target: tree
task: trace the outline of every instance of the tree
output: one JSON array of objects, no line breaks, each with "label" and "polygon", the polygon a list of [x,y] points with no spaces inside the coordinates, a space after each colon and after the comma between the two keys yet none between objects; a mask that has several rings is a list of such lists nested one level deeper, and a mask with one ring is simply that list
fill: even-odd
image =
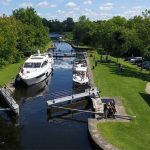
[{"label": "tree", "polygon": [[144,53],[144,57],[150,60],[150,46],[149,44],[146,48],[145,46]]},{"label": "tree", "polygon": [[18,21],[13,17],[12,17],[2,16],[4,17],[0,17],[0,65],[1,67],[6,64],[9,63],[13,63],[17,62],[20,58],[20,54],[17,48],[17,44],[19,39],[19,34],[20,28],[22,25],[22,23]]},{"label": "tree", "polygon": [[29,7],[25,8],[27,9],[23,8],[20,8],[13,11],[13,15],[16,19],[21,21],[23,23],[28,25],[32,25],[38,27],[43,25],[42,23],[42,19],[37,15],[35,10],[33,9],[35,8]]},{"label": "tree", "polygon": [[43,27],[42,19],[37,15],[35,10],[34,9],[30,7],[25,9],[23,8],[17,9],[13,11],[13,15],[17,20],[21,21],[23,25],[20,34],[18,45],[19,50],[25,54],[29,52],[31,53],[37,51],[39,49],[41,50],[45,48],[47,45],[50,39],[49,40],[49,35],[48,28],[44,26]]},{"label": "tree", "polygon": [[123,32],[121,30],[118,30],[114,31],[113,35],[114,39],[115,51],[114,52],[117,57],[117,63],[118,61],[118,57],[120,56],[121,52],[121,48],[122,46],[125,42],[125,38]]},{"label": "tree", "polygon": [[150,10],[146,9],[144,10],[146,11],[142,12],[142,14],[144,17],[145,18],[150,18]]},{"label": "tree", "polygon": [[70,17],[68,17],[64,22],[63,20],[64,30],[64,31],[69,32],[73,31],[74,25],[75,24],[72,18]]}]

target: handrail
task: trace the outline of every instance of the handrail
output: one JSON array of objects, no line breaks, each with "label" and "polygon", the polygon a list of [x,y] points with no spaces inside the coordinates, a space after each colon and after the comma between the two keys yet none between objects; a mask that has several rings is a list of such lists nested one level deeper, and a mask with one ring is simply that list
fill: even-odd
[{"label": "handrail", "polygon": [[[70,94],[77,92],[82,92],[83,90],[82,88],[78,88],[80,89],[67,90],[59,91],[52,93],[50,93],[50,95],[63,94],[72,93]],[[85,88],[84,90],[85,91]]]},{"label": "handrail", "polygon": [[[85,89],[84,91],[80,91],[84,89],[69,90],[65,90],[60,92],[51,93],[50,96],[51,101],[52,100],[57,98],[61,98],[67,96],[72,96],[70,95],[74,96],[73,95],[87,92],[91,89],[89,88],[90,89]],[[81,92],[79,93],[75,93],[75,91],[77,92]]]},{"label": "handrail", "polygon": [[[4,93],[7,98],[12,106],[14,103],[12,96],[11,98],[10,95],[9,91],[6,90],[8,89],[4,87],[2,88],[4,91]],[[9,93],[9,94],[8,95],[8,93]]]},{"label": "handrail", "polygon": [[14,92],[5,84],[4,83],[4,88],[6,88],[9,92],[11,94]]}]

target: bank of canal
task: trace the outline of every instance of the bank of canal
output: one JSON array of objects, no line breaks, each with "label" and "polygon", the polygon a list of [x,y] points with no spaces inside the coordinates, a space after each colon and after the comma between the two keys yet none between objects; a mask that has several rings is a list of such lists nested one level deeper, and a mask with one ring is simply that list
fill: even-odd
[{"label": "bank of canal", "polygon": [[[73,85],[72,80],[72,62],[74,58],[63,58],[55,60],[54,69],[53,75],[49,77],[49,79],[37,85],[27,88],[23,87],[19,88],[15,91],[14,96],[20,106],[19,131],[15,131],[15,134],[19,134],[19,142],[16,136],[12,138],[16,138],[15,142],[23,149],[85,149],[87,150],[92,148],[88,139],[88,131],[87,122],[88,118],[93,118],[92,114],[83,113],[79,113],[68,116],[64,119],[63,117],[50,119],[47,113],[47,106],[46,102],[48,98],[50,92],[56,92],[64,90],[71,90]],[[55,45],[57,48],[57,50],[71,51],[72,47],[68,44],[63,42],[56,42]],[[9,144],[8,142],[6,147],[11,148]],[[7,116],[3,114],[3,118],[7,118]]]}]

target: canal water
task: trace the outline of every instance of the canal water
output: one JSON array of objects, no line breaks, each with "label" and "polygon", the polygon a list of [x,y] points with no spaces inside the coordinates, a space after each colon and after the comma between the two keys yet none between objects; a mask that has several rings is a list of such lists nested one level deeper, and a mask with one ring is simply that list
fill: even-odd
[{"label": "canal water", "polygon": [[[47,110],[47,105],[46,101],[47,101],[49,97],[49,93],[58,92],[64,90],[71,90],[73,86],[72,79],[72,63],[75,58],[59,58],[55,59],[54,68],[53,74],[46,80],[34,86],[28,88],[23,85],[16,88],[15,92],[13,96],[16,99],[20,106],[20,116],[16,124],[11,125],[12,118],[7,116],[9,115],[4,112],[0,112],[0,148],[17,149],[38,149],[36,150],[43,149],[61,149],[59,150],[66,149],[83,149],[87,150],[92,148],[89,141],[88,134],[87,119],[94,117],[90,114],[84,113],[76,113],[59,117],[49,117],[49,114]],[[66,51],[71,51],[72,47],[68,44],[64,42],[55,42],[55,47],[56,45],[57,50]]]}]

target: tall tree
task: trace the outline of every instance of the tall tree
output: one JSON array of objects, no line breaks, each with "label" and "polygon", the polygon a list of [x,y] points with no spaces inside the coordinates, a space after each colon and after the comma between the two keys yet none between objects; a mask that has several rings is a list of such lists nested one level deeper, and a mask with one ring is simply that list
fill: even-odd
[{"label": "tall tree", "polygon": [[19,54],[20,56],[18,49],[17,50],[17,45],[19,38],[19,32],[21,28],[22,24],[22,23],[18,21],[13,17],[2,16],[4,17],[0,17],[0,66],[4,65],[8,63],[14,63],[18,61],[20,57]]},{"label": "tall tree", "polygon": [[125,42],[125,38],[123,32],[121,30],[118,30],[114,31],[113,35],[114,39],[115,51],[114,50],[116,57],[117,55],[117,61],[118,63],[118,58],[121,54],[121,50],[122,46]]},{"label": "tall tree", "polygon": [[64,31],[69,32],[73,31],[74,25],[75,24],[73,20],[73,18],[69,17],[64,21],[63,20],[64,27]]},{"label": "tall tree", "polygon": [[30,7],[25,9],[23,8],[17,9],[13,11],[13,15],[16,19],[21,21],[24,25],[24,27],[22,29],[20,36],[20,40],[18,46],[21,52],[22,51],[23,53],[30,52],[34,52],[38,49],[42,50],[43,49],[46,47],[50,39],[49,40],[49,35],[48,28],[44,26],[43,27],[42,19],[37,15],[35,10],[32,8]]}]

